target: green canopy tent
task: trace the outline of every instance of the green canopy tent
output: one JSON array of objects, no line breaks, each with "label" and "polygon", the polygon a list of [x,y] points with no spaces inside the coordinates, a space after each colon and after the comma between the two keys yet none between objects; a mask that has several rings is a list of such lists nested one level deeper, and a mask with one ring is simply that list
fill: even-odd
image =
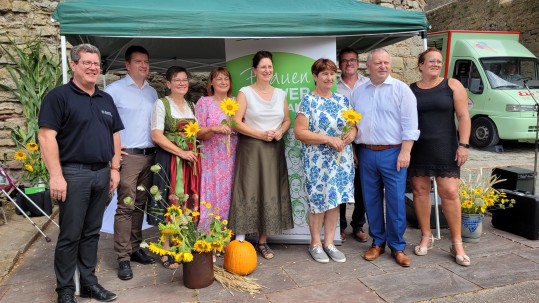
[{"label": "green canopy tent", "polygon": [[207,71],[216,66],[223,66],[225,62],[225,39],[251,39],[317,37],[336,37],[338,49],[349,46],[361,52],[391,44],[418,35],[425,35],[428,24],[423,12],[397,10],[354,0],[278,0],[264,1],[242,0],[186,0],[178,1],[134,0],[129,1],[117,0],[65,0],[58,5],[53,16],[60,24],[65,75],[67,75],[67,58],[65,54],[65,39],[74,45],[85,42],[97,46],[102,53],[103,65],[103,74],[110,70],[124,69],[123,54],[128,46],[136,44],[146,47],[151,55],[152,70],[166,69],[169,65],[181,65],[193,71]]}]

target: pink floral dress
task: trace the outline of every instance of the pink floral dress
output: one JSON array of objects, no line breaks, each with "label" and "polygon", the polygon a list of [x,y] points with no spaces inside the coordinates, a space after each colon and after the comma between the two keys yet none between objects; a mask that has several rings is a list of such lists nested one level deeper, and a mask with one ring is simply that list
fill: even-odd
[{"label": "pink floral dress", "polygon": [[[209,211],[206,207],[201,207],[200,214],[199,228],[209,231],[209,224],[212,220],[209,217],[210,212],[220,216],[222,220],[228,219],[232,190],[232,186],[234,175],[234,164],[236,153],[236,148],[238,140],[237,134],[234,130],[231,135],[230,154],[230,158],[227,154],[226,147],[226,135],[220,134],[213,134],[208,140],[201,140],[202,145],[201,151],[206,157],[201,159],[202,174],[201,177],[201,194],[200,201],[205,201],[211,204],[212,208]],[[218,103],[211,97],[204,96],[199,99],[195,106],[195,114],[201,128],[221,125],[221,120],[228,118],[221,110]]]}]

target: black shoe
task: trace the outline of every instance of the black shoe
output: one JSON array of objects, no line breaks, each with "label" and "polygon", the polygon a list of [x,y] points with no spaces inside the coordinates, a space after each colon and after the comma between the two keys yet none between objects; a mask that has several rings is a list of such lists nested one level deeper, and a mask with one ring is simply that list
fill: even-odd
[{"label": "black shoe", "polygon": [[132,270],[130,266],[130,261],[120,261],[119,263],[119,267],[117,275],[122,280],[128,280],[133,278],[133,274]]},{"label": "black shoe", "polygon": [[156,262],[155,259],[150,256],[149,256],[141,249],[138,250],[131,254],[130,259],[131,257],[131,261],[137,262],[143,264],[152,264]]},{"label": "black shoe", "polygon": [[105,302],[109,302],[115,300],[117,297],[117,295],[105,289],[100,285],[98,284],[94,284],[96,285],[86,286],[82,286],[80,290],[80,297],[85,298],[90,298],[95,299],[99,301]]},{"label": "black shoe", "polygon": [[75,297],[74,294],[68,293],[64,293],[62,294],[58,294],[58,297],[57,302],[60,303],[76,303]]}]

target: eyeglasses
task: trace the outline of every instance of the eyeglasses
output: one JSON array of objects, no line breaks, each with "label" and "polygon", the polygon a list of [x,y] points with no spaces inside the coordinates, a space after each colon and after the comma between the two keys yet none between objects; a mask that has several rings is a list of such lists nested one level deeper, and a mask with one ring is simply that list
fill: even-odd
[{"label": "eyeglasses", "polygon": [[187,79],[173,79],[172,82],[177,83],[187,83],[190,81]]},{"label": "eyeglasses", "polygon": [[101,63],[100,62],[84,61],[78,61],[86,68],[90,68],[91,66],[95,66],[96,68],[100,68]]},{"label": "eyeglasses", "polygon": [[358,61],[358,59],[354,58],[350,58],[352,59],[342,59],[339,61],[345,64],[350,63],[357,63]]},{"label": "eyeglasses", "polygon": [[431,59],[427,61],[427,62],[431,64],[436,64],[434,63],[439,64],[440,64],[440,65],[444,63],[440,60]]}]

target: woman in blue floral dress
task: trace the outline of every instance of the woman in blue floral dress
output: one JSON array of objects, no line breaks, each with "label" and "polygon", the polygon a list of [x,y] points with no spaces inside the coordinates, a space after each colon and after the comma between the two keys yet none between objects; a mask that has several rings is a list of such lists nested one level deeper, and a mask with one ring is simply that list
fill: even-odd
[{"label": "woman in blue floral dress", "polygon": [[[306,188],[309,202],[309,225],[311,236],[309,252],[316,261],[323,263],[329,262],[329,258],[337,262],[345,262],[346,258],[342,252],[338,251],[334,244],[334,237],[339,215],[339,204],[354,202],[354,175],[352,146],[350,144],[354,139],[357,133],[357,127],[353,127],[345,135],[343,132],[346,122],[341,113],[351,108],[349,101],[345,96],[331,92],[331,88],[334,84],[337,67],[334,62],[328,59],[318,59],[311,68],[316,87],[313,91],[302,98],[300,110],[296,118],[294,131],[296,138],[302,142],[302,154]],[[321,237],[322,226],[324,226],[324,243],[322,246]]]}]

